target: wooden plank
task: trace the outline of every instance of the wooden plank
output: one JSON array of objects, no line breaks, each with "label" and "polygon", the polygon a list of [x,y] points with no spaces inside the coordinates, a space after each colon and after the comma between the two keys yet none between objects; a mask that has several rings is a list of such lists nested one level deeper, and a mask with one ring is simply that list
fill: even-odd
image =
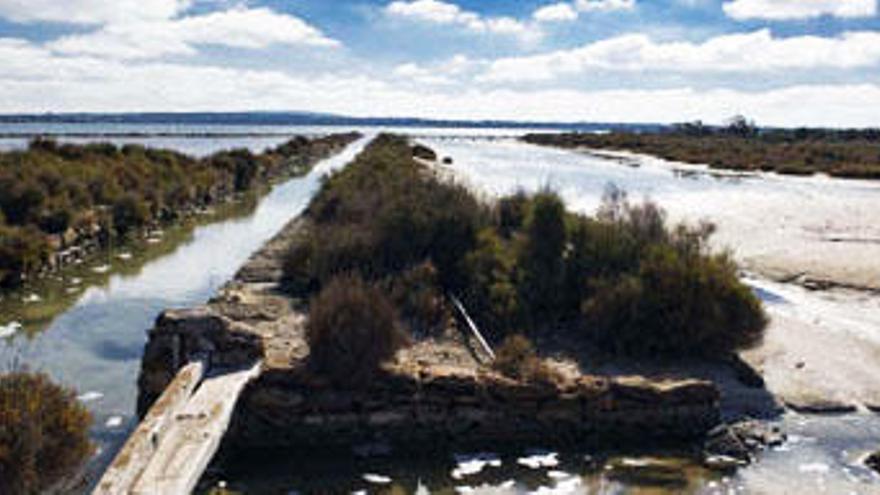
[{"label": "wooden plank", "polygon": [[471,332],[480,345],[483,351],[491,360],[495,360],[495,354],[488,343],[479,330],[474,321],[470,317],[461,301],[455,295],[450,295],[451,300],[464,319]]},{"label": "wooden plank", "polygon": [[175,418],[167,434],[130,493],[134,495],[153,495],[188,494],[192,492],[216,452],[229,425],[237,400],[247,384],[259,375],[262,363],[257,363],[252,368],[206,378],[191,399]]},{"label": "wooden plank", "polygon": [[193,392],[202,380],[206,366],[203,362],[197,361],[188,364],[181,369],[130,436],[93,491],[93,495],[114,495],[127,494],[140,475],[145,469],[173,423],[173,418],[181,412],[191,397]]}]

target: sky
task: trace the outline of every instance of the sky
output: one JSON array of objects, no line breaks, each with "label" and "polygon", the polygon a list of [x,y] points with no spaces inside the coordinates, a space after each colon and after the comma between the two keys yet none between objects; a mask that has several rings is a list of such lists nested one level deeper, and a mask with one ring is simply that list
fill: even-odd
[{"label": "sky", "polygon": [[876,0],[183,0],[0,0],[0,113],[188,111],[313,111],[355,116],[398,116],[451,119],[490,119],[575,122],[677,122],[695,120],[718,123],[740,113],[763,125],[880,127],[880,21]]}]

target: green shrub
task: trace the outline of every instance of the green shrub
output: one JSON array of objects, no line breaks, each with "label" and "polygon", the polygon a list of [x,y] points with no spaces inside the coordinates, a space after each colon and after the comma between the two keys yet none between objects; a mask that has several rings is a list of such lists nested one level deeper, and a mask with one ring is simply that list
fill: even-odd
[{"label": "green shrub", "polygon": [[477,247],[466,256],[465,264],[469,278],[469,283],[463,298],[469,309],[480,321],[480,325],[489,337],[500,340],[519,324],[522,316],[515,278],[516,256],[511,246],[495,233],[494,229],[488,228],[479,233]]},{"label": "green shrub", "polygon": [[530,202],[530,199],[524,191],[518,190],[515,194],[501,198],[498,202],[496,207],[498,220],[497,221],[499,229],[504,237],[509,237],[515,232],[522,228],[525,222]]},{"label": "green shrub", "polygon": [[413,335],[427,335],[440,333],[445,330],[451,317],[451,313],[445,301],[445,296],[440,288],[438,271],[431,262],[425,262],[409,269],[395,276],[389,277],[382,281],[381,286],[389,295],[390,300]]},{"label": "green shrub", "polygon": [[310,303],[306,337],[310,348],[309,365],[316,372],[327,377],[337,385],[347,387],[368,385],[379,371],[381,364],[393,358],[397,351],[406,344],[406,339],[397,322],[394,307],[382,291],[365,283],[360,277],[349,275],[334,277]]},{"label": "green shrub", "polygon": [[45,238],[39,231],[32,227],[9,227],[0,225],[0,287],[13,287],[20,284],[24,275],[37,269],[44,263],[48,255],[49,247]]},{"label": "green shrub", "polygon": [[[487,210],[461,186],[439,182],[412,159],[410,147],[405,139],[383,134],[372,142],[353,163],[327,180],[309,206],[308,214],[314,225],[304,244],[294,248],[297,252],[289,255],[285,278],[290,286],[319,286],[338,273],[357,271],[369,280],[380,280],[426,261],[435,264],[443,288],[461,287],[466,280],[461,261],[476,243],[476,232],[488,222]],[[301,284],[303,279],[310,279],[313,283]]]},{"label": "green shrub", "polygon": [[564,262],[563,255],[566,248],[567,236],[565,221],[566,213],[564,204],[557,194],[549,191],[542,191],[533,197],[524,230],[524,244],[519,255],[518,264],[520,272],[519,290],[530,319],[536,324],[552,323],[560,313],[561,293],[564,277]]},{"label": "green shrub", "polygon": [[38,493],[74,474],[88,458],[92,451],[87,432],[91,422],[90,414],[77,400],[74,393],[54,384],[44,375],[17,372],[0,376],[0,493],[12,495],[26,495]]},{"label": "green shrub", "polygon": [[133,194],[126,194],[115,201],[112,208],[112,214],[113,226],[115,230],[120,237],[124,237],[134,230],[142,228],[150,220],[150,212],[148,206]]},{"label": "green shrub", "polygon": [[759,300],[737,277],[735,265],[725,256],[705,256],[683,255],[670,246],[657,245],[650,248],[641,262],[639,272],[597,282],[591,297],[585,301],[583,309],[589,336],[603,348],[617,354],[648,356],[718,356],[737,349],[752,347],[760,342],[767,321]]}]

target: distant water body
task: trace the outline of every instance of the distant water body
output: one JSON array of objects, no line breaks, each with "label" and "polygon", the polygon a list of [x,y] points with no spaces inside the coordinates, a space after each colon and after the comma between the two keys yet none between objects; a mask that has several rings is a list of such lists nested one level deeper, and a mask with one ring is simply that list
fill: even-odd
[{"label": "distant water body", "polygon": [[46,136],[64,143],[82,144],[96,142],[110,142],[118,145],[139,144],[156,148],[166,148],[197,156],[206,156],[215,152],[235,148],[247,148],[256,153],[278,145],[296,135],[312,136],[357,130],[367,133],[388,132],[424,137],[477,137],[488,138],[513,137],[533,132],[549,132],[545,129],[478,127],[463,127],[457,128],[441,127],[389,126],[318,126],[190,124],[68,123],[0,123],[0,151],[24,149],[30,140],[38,136]]}]

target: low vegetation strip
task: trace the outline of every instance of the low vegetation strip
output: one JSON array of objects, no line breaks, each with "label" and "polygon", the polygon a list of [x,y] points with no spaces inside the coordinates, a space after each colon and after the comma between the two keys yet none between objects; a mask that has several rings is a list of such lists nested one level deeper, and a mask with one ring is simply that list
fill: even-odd
[{"label": "low vegetation strip", "polygon": [[[287,288],[292,295],[307,300],[351,272],[380,288],[396,310],[409,336],[443,329],[451,313],[446,294],[457,295],[495,346],[507,337],[518,334],[550,340],[561,337],[617,355],[718,356],[759,343],[767,321],[758,298],[737,278],[737,268],[728,255],[708,252],[712,225],[667,227],[664,212],[654,204],[632,205],[622,191],[610,190],[599,213],[592,217],[567,212],[562,200],[552,191],[506,197],[491,205],[481,203],[462,186],[437,179],[429,167],[413,158],[413,149],[405,139],[386,135],[376,139],[352,165],[328,179],[306,212],[310,225],[287,255],[285,270]],[[326,294],[321,299],[322,308],[332,305]]]},{"label": "low vegetation strip", "polygon": [[714,128],[703,126],[698,123],[680,125],[666,131],[636,133],[632,132],[549,134],[530,134],[523,138],[526,142],[565,148],[585,148],[633,152],[657,156],[664,159],[693,164],[704,164],[713,168],[743,171],[771,171],[783,174],[798,175],[827,174],[835,177],[865,179],[880,179],[880,130],[853,131],[813,130],[809,129],[791,130],[760,130],[742,121],[738,121],[725,128]]},{"label": "low vegetation strip", "polygon": [[25,150],[0,153],[0,287],[13,287],[41,272],[58,267],[61,251],[86,247],[97,248],[130,238],[148,228],[172,222],[194,211],[220,203],[238,194],[252,191],[275,180],[308,172],[313,164],[353,141],[357,134],[341,134],[313,139],[298,137],[258,155],[244,149],[220,152],[204,158],[196,158],[172,151],[133,145],[118,146],[107,143],[79,145],[58,143],[52,140],[37,138]]}]

